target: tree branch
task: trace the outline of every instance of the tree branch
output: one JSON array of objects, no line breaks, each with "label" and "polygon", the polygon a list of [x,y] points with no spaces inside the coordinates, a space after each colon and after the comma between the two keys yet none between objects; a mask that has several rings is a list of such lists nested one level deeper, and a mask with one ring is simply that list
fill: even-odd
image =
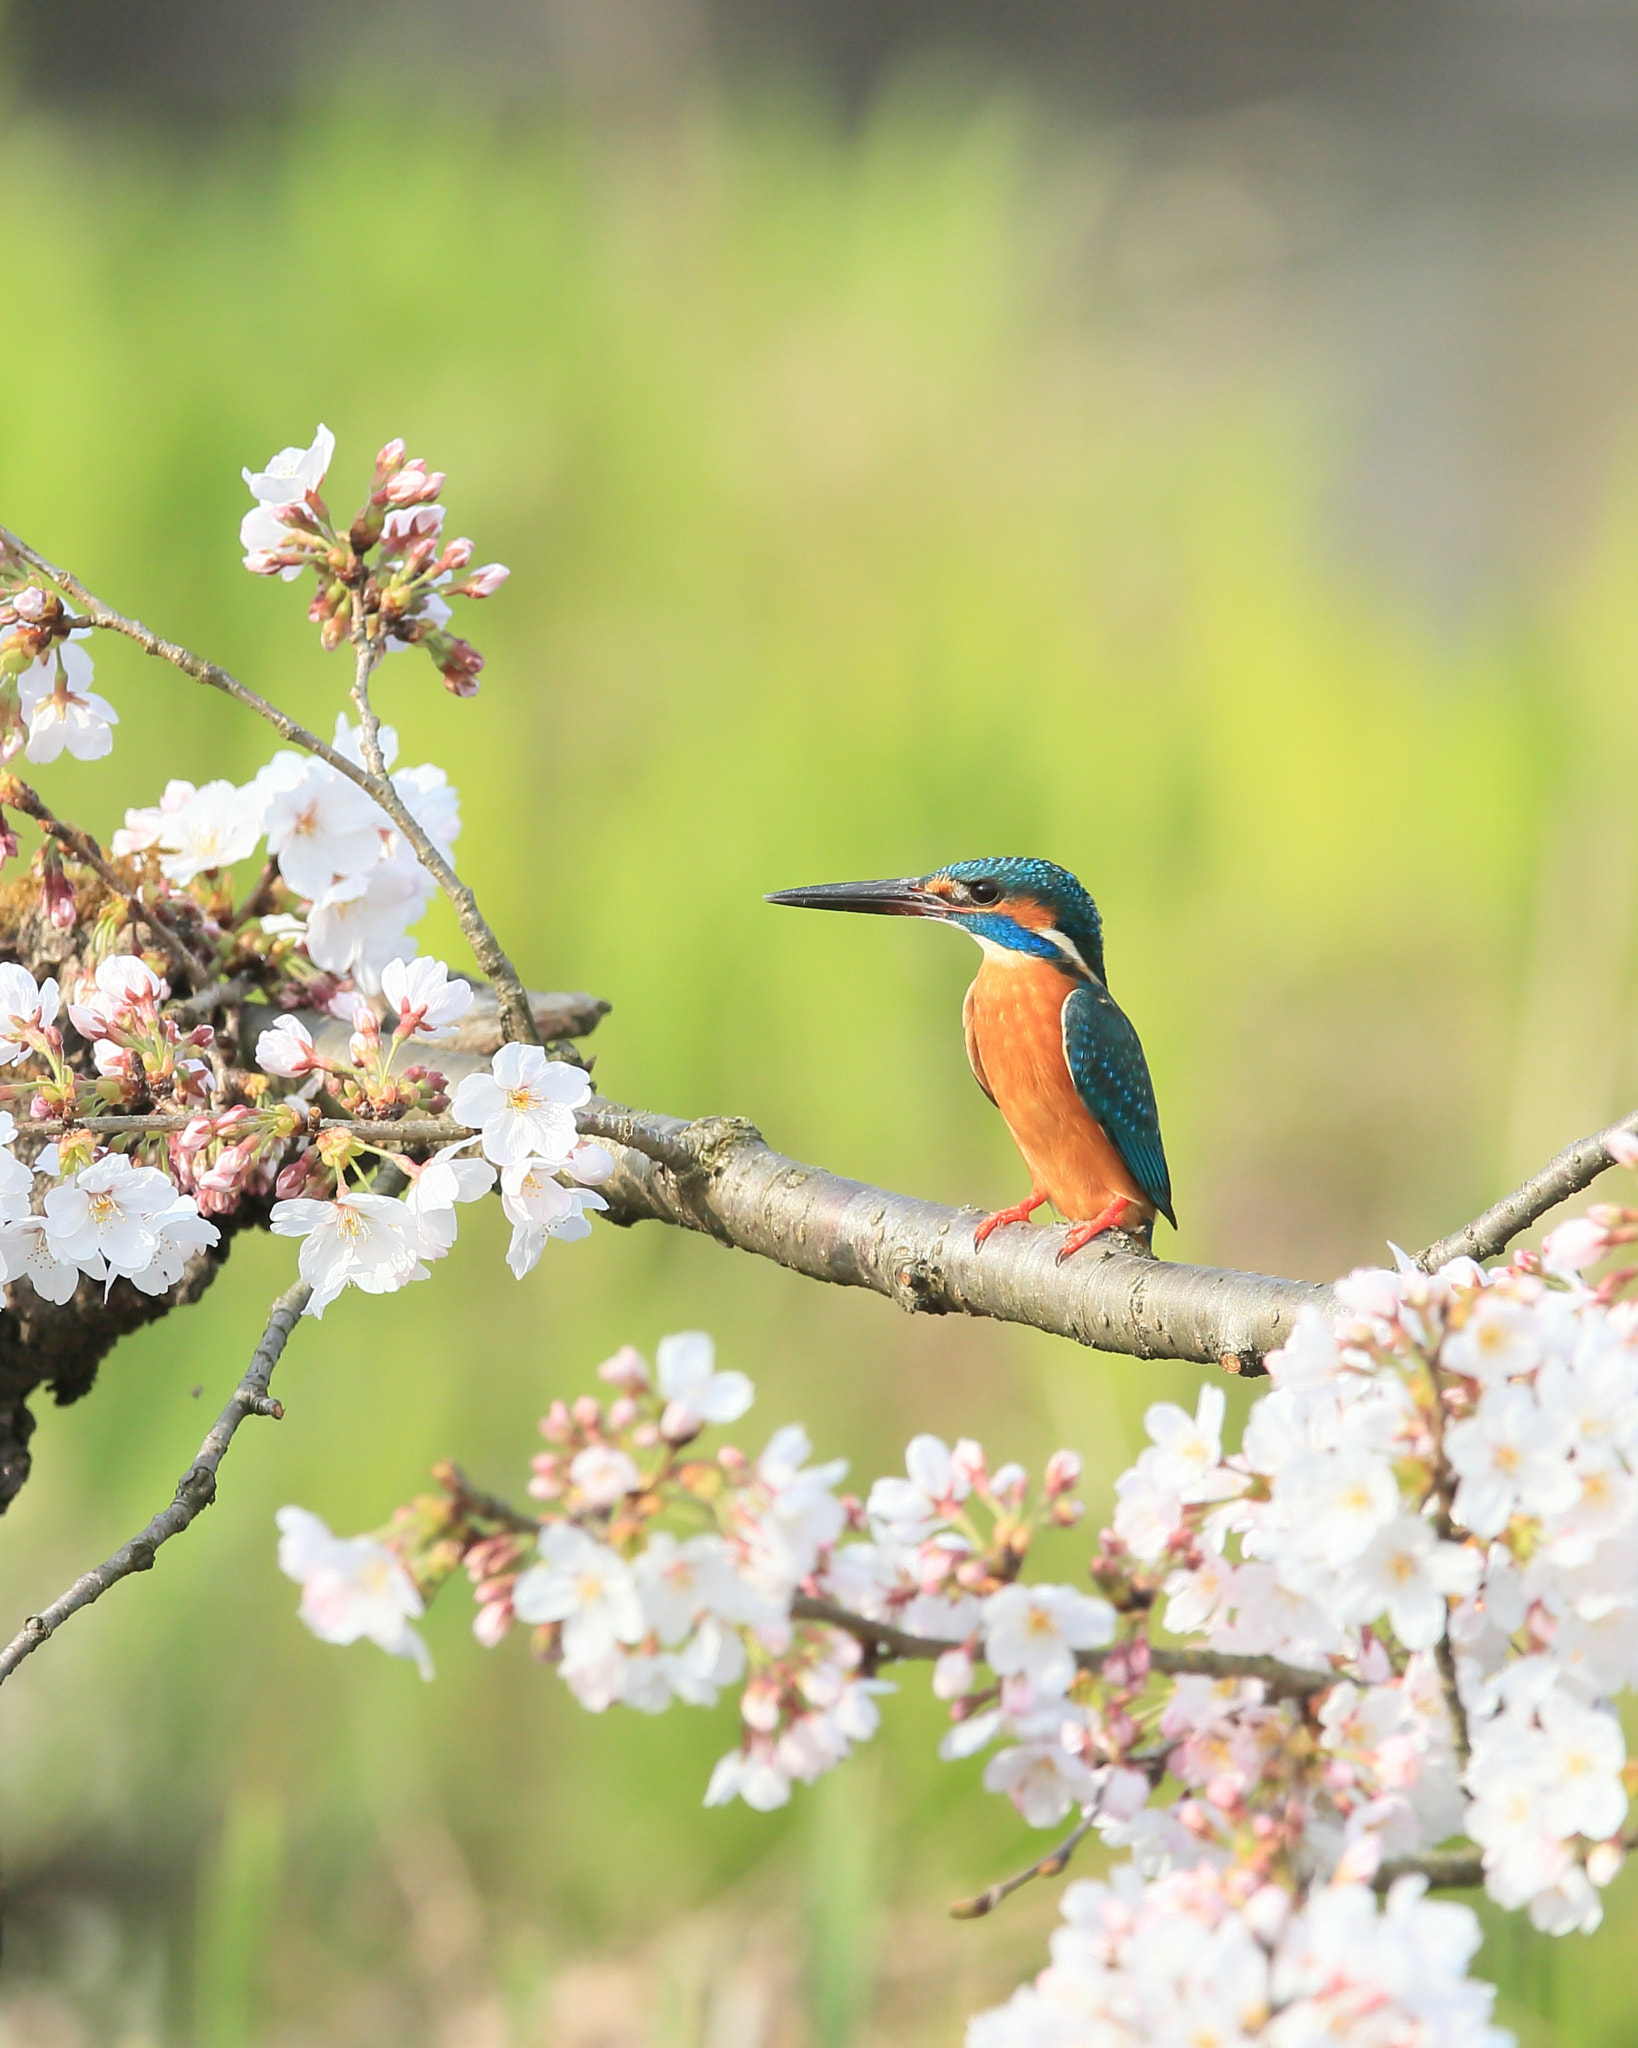
[{"label": "tree branch", "polygon": [[1638,1133],[1638,1110],[1616,1123],[1569,1146],[1525,1182],[1459,1230],[1418,1252],[1415,1263],[1429,1273],[1457,1258],[1466,1257],[1482,1262],[1499,1255],[1518,1236],[1547,1212],[1581,1191],[1615,1162],[1607,1146],[1611,1137],[1620,1133]]},{"label": "tree branch", "polygon": [[[1306,1670],[1267,1656],[1246,1656],[1218,1652],[1150,1648],[1150,1669],[1167,1676],[1200,1675],[1217,1680],[1254,1680],[1261,1683],[1270,1699],[1304,1700],[1338,1684],[1336,1672]],[[934,1661],[954,1646],[950,1641],[918,1636],[894,1626],[857,1615],[829,1601],[799,1594],[791,1603],[791,1618],[825,1624],[853,1635],[879,1661]],[[1113,1652],[1105,1650],[1078,1651],[1075,1661],[1080,1669],[1096,1675]]]},{"label": "tree branch", "polygon": [[616,1224],[655,1219],[704,1233],[815,1279],[879,1292],[913,1313],[961,1313],[1026,1324],[1101,1350],[1148,1358],[1175,1358],[1258,1374],[1264,1355],[1289,1339],[1298,1311],[1307,1304],[1333,1315],[1335,1301],[1328,1287],[1262,1275],[1167,1263],[1099,1240],[1058,1266],[1065,1229],[1020,1226],[999,1231],[980,1251],[972,1242],[978,1214],[887,1192],[780,1156],[743,1120],[720,1118],[691,1123],[598,1100],[579,1113],[581,1131],[621,1149],[616,1175],[601,1187]]},{"label": "tree branch", "polygon": [[406,806],[388,776],[359,766],[223,669],[107,606],[68,571],[57,567],[8,530],[0,526],[0,547],[30,565],[79,605],[85,623],[120,634],[201,684],[217,689],[270,723],[284,739],[306,750],[366,791],[384,810],[449,899],[474,954],[499,994],[505,1036],[534,1042],[536,1033],[521,978],[479,908],[475,897]]},{"label": "tree branch", "polygon": [[56,839],[74,859],[93,871],[111,894],[128,905],[130,912],[147,924],[163,948],[195,984],[210,979],[211,964],[196,957],[164,907],[144,900],[140,886],[133,891],[112,869],[98,843],[85,832],[59,819],[33,788],[13,773],[0,777],[0,793],[7,804],[33,819],[49,837]]},{"label": "tree branch", "polygon": [[0,1653],[0,1684],[74,1614],[95,1602],[123,1578],[153,1566],[158,1548],[188,1527],[215,1500],[217,1471],[241,1423],[252,1413],[279,1419],[283,1408],[267,1394],[268,1383],[312,1291],[305,1283],[296,1283],[274,1302],[264,1334],[238,1387],[206,1437],[196,1458],[178,1483],[173,1501],[140,1532],[96,1568],[86,1573],[42,1613],[28,1617],[20,1631]]},{"label": "tree branch", "polygon": [[948,1908],[951,1918],[972,1919],[988,1915],[1011,1894],[1036,1878],[1051,1878],[1061,1874],[1096,1820],[1098,1808],[1094,1806],[1085,1811],[1076,1826],[1062,1842],[1033,1863],[975,1896],[955,1901]]}]

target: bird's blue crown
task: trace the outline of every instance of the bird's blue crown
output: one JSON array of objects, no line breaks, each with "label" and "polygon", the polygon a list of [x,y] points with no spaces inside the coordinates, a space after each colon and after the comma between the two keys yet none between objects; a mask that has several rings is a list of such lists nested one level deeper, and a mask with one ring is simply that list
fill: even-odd
[{"label": "bird's blue crown", "polygon": [[1044,934],[1048,928],[1062,935],[1091,974],[1106,984],[1101,919],[1094,900],[1071,872],[1042,859],[1015,856],[966,860],[952,864],[924,878],[929,886],[942,880],[959,886],[965,900],[960,905],[961,927],[1002,947],[1066,964],[1064,948]]}]

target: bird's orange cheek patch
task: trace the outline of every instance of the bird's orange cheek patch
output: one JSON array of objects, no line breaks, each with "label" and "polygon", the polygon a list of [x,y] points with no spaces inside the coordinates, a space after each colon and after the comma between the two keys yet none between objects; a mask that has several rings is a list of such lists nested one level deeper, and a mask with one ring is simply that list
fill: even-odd
[{"label": "bird's orange cheek patch", "polygon": [[1055,916],[1047,907],[1031,899],[1023,898],[1009,902],[1007,906],[1008,912],[1018,924],[1029,930],[1041,930],[1053,925]]}]

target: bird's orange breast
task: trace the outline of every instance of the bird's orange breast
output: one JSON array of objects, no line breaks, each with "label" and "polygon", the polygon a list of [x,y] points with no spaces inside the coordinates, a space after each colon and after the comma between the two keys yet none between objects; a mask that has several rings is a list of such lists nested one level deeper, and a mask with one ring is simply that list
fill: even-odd
[{"label": "bird's orange breast", "polygon": [[998,959],[988,954],[967,995],[964,1012],[969,1056],[976,1076],[995,1101],[1029,1169],[1035,1186],[1068,1221],[1096,1218],[1116,1196],[1126,1196],[1140,1219],[1155,1214],[1108,1136],[1082,1102],[1071,1077],[1063,1045],[1061,1011],[1075,982],[1051,963],[1015,953]]}]

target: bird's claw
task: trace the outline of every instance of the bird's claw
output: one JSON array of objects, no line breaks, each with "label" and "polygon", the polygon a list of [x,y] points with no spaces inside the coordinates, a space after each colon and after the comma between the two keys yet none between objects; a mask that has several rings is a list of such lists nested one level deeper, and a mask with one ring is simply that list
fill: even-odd
[{"label": "bird's claw", "polygon": [[1037,1208],[1043,1205],[1049,1197],[1041,1193],[989,1215],[980,1221],[974,1232],[974,1248],[980,1248],[995,1230],[1005,1224],[1027,1222]]},{"label": "bird's claw", "polygon": [[1095,1219],[1074,1225],[1056,1255],[1055,1264],[1060,1266],[1069,1258],[1099,1236],[1121,1224],[1129,1204],[1127,1198],[1121,1197],[1112,1202]]}]

